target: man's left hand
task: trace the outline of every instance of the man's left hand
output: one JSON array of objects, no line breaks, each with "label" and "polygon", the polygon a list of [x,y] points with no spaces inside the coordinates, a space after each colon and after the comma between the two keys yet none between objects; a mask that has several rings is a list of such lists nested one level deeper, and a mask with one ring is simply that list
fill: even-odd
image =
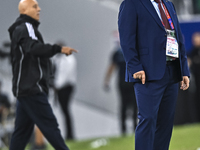
[{"label": "man's left hand", "polygon": [[180,89],[185,90],[187,90],[189,87],[189,81],[190,83],[188,76],[183,76],[183,79],[180,83]]}]

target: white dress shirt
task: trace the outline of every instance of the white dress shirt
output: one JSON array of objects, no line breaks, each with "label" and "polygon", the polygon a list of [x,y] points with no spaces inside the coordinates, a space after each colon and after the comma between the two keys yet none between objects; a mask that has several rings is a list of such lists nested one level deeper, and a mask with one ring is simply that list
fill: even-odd
[{"label": "white dress shirt", "polygon": [[71,85],[75,85],[77,80],[77,64],[76,59],[74,55],[71,55],[67,56],[62,54],[58,54],[53,57],[53,62],[56,66],[55,79],[54,84],[57,89],[60,89],[69,84]]}]

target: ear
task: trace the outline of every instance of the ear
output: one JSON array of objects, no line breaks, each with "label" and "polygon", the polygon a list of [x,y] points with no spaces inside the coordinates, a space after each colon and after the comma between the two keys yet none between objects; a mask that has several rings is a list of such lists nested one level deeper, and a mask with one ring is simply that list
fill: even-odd
[{"label": "ear", "polygon": [[20,14],[26,14],[26,9],[24,8],[22,8],[18,11],[20,11]]}]

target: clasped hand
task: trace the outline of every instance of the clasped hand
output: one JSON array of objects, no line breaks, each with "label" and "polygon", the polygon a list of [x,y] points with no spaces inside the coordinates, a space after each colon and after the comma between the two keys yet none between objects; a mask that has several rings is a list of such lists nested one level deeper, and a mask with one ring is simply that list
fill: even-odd
[{"label": "clasped hand", "polygon": [[136,79],[140,79],[143,85],[144,83],[145,85],[146,75],[145,77],[145,72],[143,71],[138,71],[140,72],[135,72],[137,73],[133,74],[133,78]]},{"label": "clasped hand", "polygon": [[189,81],[190,83],[188,76],[183,76],[183,79],[180,83],[180,89],[185,90],[187,90],[189,87]]}]

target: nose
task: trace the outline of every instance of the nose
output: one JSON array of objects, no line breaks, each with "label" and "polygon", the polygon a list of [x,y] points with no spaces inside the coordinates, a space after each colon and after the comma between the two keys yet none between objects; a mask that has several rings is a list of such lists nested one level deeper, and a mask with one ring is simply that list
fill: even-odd
[{"label": "nose", "polygon": [[38,11],[41,11],[41,9],[38,5]]}]

